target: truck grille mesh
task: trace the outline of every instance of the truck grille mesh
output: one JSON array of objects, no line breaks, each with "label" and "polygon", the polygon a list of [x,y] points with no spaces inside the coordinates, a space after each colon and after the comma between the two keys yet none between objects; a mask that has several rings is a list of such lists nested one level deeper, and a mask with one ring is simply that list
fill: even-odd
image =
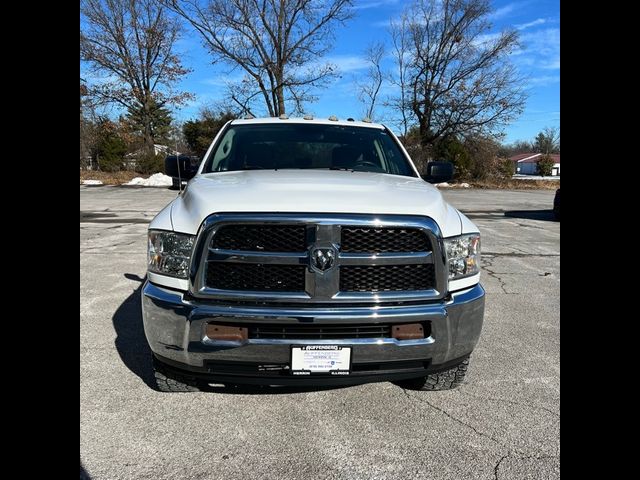
[{"label": "truck grille mesh", "polygon": [[431,251],[431,247],[429,239],[425,233],[419,229],[401,228],[353,227],[342,227],[341,236],[341,251],[348,253],[375,253],[398,252],[416,252]]},{"label": "truck grille mesh", "polygon": [[387,338],[391,337],[391,328],[389,324],[380,325],[275,325],[255,325],[249,326],[248,337],[252,339],[342,339],[365,338]]},{"label": "truck grille mesh", "polygon": [[347,292],[372,292],[425,290],[434,288],[435,282],[435,272],[433,264],[421,264],[417,265],[362,266],[344,266],[340,268],[340,290]]},{"label": "truck grille mesh", "polygon": [[305,285],[305,265],[277,265],[255,264],[239,264],[216,262],[209,262],[207,273],[207,285],[212,288],[227,290],[252,291],[267,291],[300,292],[304,291]]},{"label": "truck grille mesh", "polygon": [[265,252],[302,252],[306,250],[306,230],[304,225],[226,225],[221,227],[214,237],[211,243],[212,248],[220,249]]}]

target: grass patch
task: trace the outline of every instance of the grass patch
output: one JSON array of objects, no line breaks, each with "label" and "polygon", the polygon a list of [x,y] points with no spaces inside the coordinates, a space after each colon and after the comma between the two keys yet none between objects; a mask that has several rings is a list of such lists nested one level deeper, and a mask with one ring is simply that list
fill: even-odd
[{"label": "grass patch", "polygon": [[127,183],[136,177],[148,178],[150,176],[133,171],[106,172],[89,170],[80,170],[80,184],[82,184],[83,180],[97,180],[101,181],[106,185],[119,185]]},{"label": "grass patch", "polygon": [[507,189],[530,190],[555,190],[560,188],[560,180],[533,180],[511,179],[487,179],[489,180],[475,181],[468,181],[471,188],[486,189]]}]

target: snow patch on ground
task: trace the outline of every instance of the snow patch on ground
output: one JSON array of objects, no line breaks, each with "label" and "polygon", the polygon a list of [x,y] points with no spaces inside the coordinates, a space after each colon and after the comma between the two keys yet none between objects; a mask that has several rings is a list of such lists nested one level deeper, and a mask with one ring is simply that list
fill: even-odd
[{"label": "snow patch on ground", "polygon": [[135,177],[129,182],[123,185],[147,186],[158,187],[163,186],[161,187],[172,186],[172,177],[165,175],[161,173],[156,173],[145,179],[141,177]]},{"label": "snow patch on ground", "polygon": [[518,174],[514,174],[511,179],[526,180],[555,180],[559,181],[560,180],[560,176],[548,176],[530,175]]},{"label": "snow patch on ground", "polygon": [[83,180],[82,183],[84,185],[103,185],[103,182],[99,180]]},{"label": "snow patch on ground", "polygon": [[457,183],[451,184],[447,182],[445,182],[441,183],[435,184],[436,187],[451,188],[470,188],[470,185],[467,183]]}]

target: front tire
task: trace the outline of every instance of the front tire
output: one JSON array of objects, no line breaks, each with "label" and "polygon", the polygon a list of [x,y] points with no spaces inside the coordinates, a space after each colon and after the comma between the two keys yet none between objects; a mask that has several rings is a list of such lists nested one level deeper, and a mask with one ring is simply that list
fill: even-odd
[{"label": "front tire", "polygon": [[160,364],[154,359],[154,364],[153,366],[156,386],[158,391],[163,392],[196,392],[200,391],[196,382],[174,375],[168,376]]},{"label": "front tire", "polygon": [[439,372],[434,373],[423,377],[398,381],[394,383],[402,388],[410,390],[433,391],[449,390],[458,387],[463,383],[469,363],[469,359],[465,359],[464,361],[452,368]]}]

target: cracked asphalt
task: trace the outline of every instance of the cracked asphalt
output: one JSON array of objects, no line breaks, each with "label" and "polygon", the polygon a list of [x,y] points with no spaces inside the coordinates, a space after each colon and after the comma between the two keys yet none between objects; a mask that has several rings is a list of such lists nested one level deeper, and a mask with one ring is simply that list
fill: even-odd
[{"label": "cracked asphalt", "polygon": [[253,478],[278,479],[316,478],[329,479],[559,479],[559,231],[559,223],[552,221],[553,191],[444,190],[445,198],[479,225],[482,235],[482,283],[486,290],[486,309],[483,333],[472,357],[466,382],[456,390],[441,392],[406,391],[388,382],[336,389],[273,389],[235,393],[219,391],[183,394],[163,394],[152,390],[152,372],[142,326],[139,295],[145,273],[146,225],[176,193],[167,189],[126,187],[80,186],[81,315],[80,346],[80,446],[81,478],[106,479],[230,479]]}]

